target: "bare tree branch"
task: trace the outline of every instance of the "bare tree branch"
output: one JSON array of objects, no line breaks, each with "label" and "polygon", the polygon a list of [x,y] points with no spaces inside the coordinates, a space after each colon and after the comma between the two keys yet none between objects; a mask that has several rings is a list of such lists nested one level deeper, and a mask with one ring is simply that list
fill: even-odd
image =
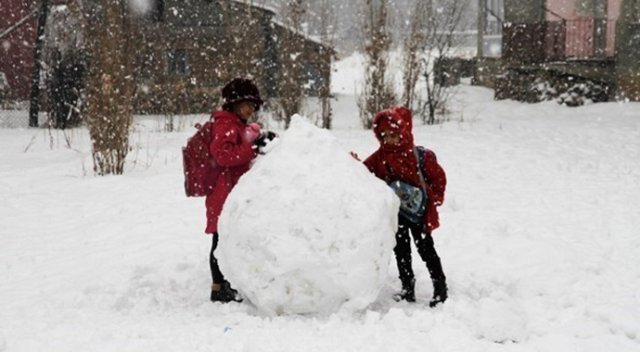
[{"label": "bare tree branch", "polygon": [[423,62],[423,73],[422,75],[425,80],[426,90],[426,97],[421,114],[424,123],[433,124],[437,122],[436,115],[437,111],[445,110],[446,104],[450,96],[450,90],[436,76],[436,68],[442,59],[451,53],[456,44],[452,42],[455,31],[459,28],[466,4],[465,0],[424,0],[426,3],[427,23]]},{"label": "bare tree branch", "polygon": [[364,51],[366,56],[364,88],[359,97],[358,105],[360,112],[360,118],[362,123],[365,128],[371,128],[373,123],[373,118],[378,111],[390,107],[396,103],[396,99],[393,87],[387,78],[388,61],[388,54],[391,44],[391,39],[388,26],[389,21],[388,16],[388,0],[365,0],[365,15],[366,13],[364,28],[365,32],[364,41],[365,46]]},{"label": "bare tree branch", "polygon": [[300,112],[303,103],[304,91],[302,82],[303,66],[304,36],[302,32],[302,25],[306,11],[304,0],[289,0],[285,8],[287,21],[278,38],[279,43],[280,63],[281,67],[278,85],[278,119],[285,122],[285,128],[289,127],[292,115]]}]

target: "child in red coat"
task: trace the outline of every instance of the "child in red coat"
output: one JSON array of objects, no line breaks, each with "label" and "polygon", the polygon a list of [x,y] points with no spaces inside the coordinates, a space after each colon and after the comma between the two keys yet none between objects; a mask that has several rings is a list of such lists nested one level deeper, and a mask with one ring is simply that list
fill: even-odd
[{"label": "child in red coat", "polygon": [[262,133],[258,124],[248,122],[263,103],[256,85],[250,79],[236,78],[226,84],[222,91],[224,102],[222,109],[212,113],[213,122],[212,129],[213,138],[210,147],[210,153],[214,162],[221,171],[213,182],[214,186],[213,190],[206,198],[207,225],[205,232],[212,235],[212,245],[210,253],[210,266],[212,277],[211,300],[220,302],[243,301],[238,293],[225,279],[219,268],[217,260],[214,254],[219,239],[218,226],[218,220],[226,199],[241,176],[249,170],[251,161],[257,156],[258,147],[264,144],[266,138],[271,139],[275,136],[272,132]]},{"label": "child in red coat", "polygon": [[402,285],[402,291],[395,296],[397,300],[415,301],[415,282],[411,259],[411,236],[415,242],[419,255],[426,264],[432,280],[434,291],[430,306],[433,307],[447,299],[447,291],[446,278],[443,271],[440,259],[435,249],[431,234],[439,225],[437,207],[443,203],[446,183],[446,177],[444,171],[437,161],[435,154],[429,150],[424,150],[424,165],[421,176],[412,133],[412,121],[411,112],[405,107],[396,107],[381,111],[374,118],[373,130],[381,146],[370,156],[364,162],[367,168],[378,177],[389,184],[396,181],[400,181],[415,187],[423,188],[422,176],[424,182],[424,186],[427,196],[424,215],[417,223],[412,221],[401,213],[399,215],[399,225],[396,235],[396,244],[394,252]]}]

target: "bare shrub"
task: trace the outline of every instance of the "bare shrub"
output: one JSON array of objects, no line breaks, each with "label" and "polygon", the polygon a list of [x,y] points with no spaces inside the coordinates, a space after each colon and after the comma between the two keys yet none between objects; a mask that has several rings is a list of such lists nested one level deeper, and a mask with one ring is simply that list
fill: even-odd
[{"label": "bare shrub", "polygon": [[396,98],[393,87],[387,78],[387,71],[389,63],[388,54],[391,43],[391,39],[388,29],[388,0],[365,0],[365,20],[364,27],[365,33],[364,38],[364,50],[366,57],[365,70],[365,80],[363,89],[358,99],[358,105],[360,113],[360,117],[363,127],[370,129],[373,123],[373,118],[377,112],[396,103]]},{"label": "bare shrub", "polygon": [[129,150],[129,137],[132,119],[134,88],[133,65],[134,41],[132,35],[135,31],[128,13],[128,5],[126,0],[100,0],[97,4],[93,4],[86,9],[90,25],[88,29],[89,69],[87,87],[87,122],[92,143],[92,154],[95,173],[99,175],[123,174],[125,159]]},{"label": "bare shrub", "polygon": [[440,122],[436,117],[437,111],[447,111],[446,104],[452,92],[447,86],[438,80],[435,73],[435,69],[439,61],[451,54],[456,45],[453,41],[453,34],[459,28],[466,4],[464,0],[425,0],[426,11],[427,19],[426,24],[425,41],[423,63],[423,76],[426,86],[426,93],[425,100],[421,114],[423,122],[427,124],[434,124]]},{"label": "bare shrub", "polygon": [[[323,48],[331,48],[334,46],[336,21],[335,13],[331,5],[329,0],[322,0],[320,7],[320,40],[324,51],[325,50],[332,50]],[[332,119],[333,113],[331,105],[331,75],[329,74],[327,78],[321,82],[319,93],[319,97],[321,108],[321,112],[322,128],[331,129],[332,125]],[[331,57],[334,53],[324,53]]]},{"label": "bare shrub", "polygon": [[284,24],[277,35],[278,39],[280,71],[277,85],[278,107],[276,113],[276,120],[285,122],[285,128],[289,127],[292,115],[300,112],[303,104],[304,92],[304,88],[302,84],[303,68],[303,64],[304,36],[302,32],[302,27],[303,21],[306,11],[304,0],[289,0],[285,6],[286,20]]},{"label": "bare shrub", "polygon": [[403,44],[403,90],[402,101],[405,106],[413,110],[419,107],[420,104],[415,104],[416,94],[416,85],[423,69],[423,65],[422,54],[425,46],[427,19],[427,3],[423,0],[415,0],[414,8],[411,14],[410,23],[410,32]]}]

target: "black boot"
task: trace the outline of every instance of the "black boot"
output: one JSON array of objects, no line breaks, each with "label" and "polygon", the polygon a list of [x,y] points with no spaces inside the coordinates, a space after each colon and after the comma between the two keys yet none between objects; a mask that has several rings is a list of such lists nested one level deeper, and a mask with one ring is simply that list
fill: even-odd
[{"label": "black boot", "polygon": [[228,281],[224,281],[221,285],[220,290],[213,290],[212,288],[211,295],[211,301],[216,302],[220,302],[225,303],[233,301],[236,302],[242,302],[243,299],[237,290],[233,289]]},{"label": "black boot", "polygon": [[398,301],[404,300],[408,302],[415,302],[415,279],[409,279],[411,280],[407,280],[403,281],[402,286],[402,290],[398,293],[395,294],[393,298],[394,300],[400,302]]},{"label": "black boot", "polygon": [[434,292],[433,297],[429,303],[429,306],[433,308],[439,304],[445,302],[448,297],[446,281],[443,279],[438,280],[433,280]]}]

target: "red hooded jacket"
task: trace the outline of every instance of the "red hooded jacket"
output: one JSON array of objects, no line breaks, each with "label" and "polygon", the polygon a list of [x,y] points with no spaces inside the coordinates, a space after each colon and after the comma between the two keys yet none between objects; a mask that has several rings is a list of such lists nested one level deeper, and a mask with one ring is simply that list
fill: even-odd
[{"label": "red hooded jacket", "polygon": [[207,223],[205,233],[211,233],[217,232],[218,220],[225,201],[227,197],[242,175],[249,170],[251,161],[257,156],[256,152],[253,147],[252,143],[243,140],[243,134],[247,124],[232,112],[221,110],[213,113],[212,118],[214,121],[212,127],[212,141],[210,147],[210,153],[215,162],[222,170],[214,184],[214,190],[206,197]]},{"label": "red hooded jacket", "polygon": [[[418,173],[418,164],[413,149],[415,147],[412,132],[412,118],[410,110],[404,107],[395,107],[379,112],[374,119],[373,129],[376,137],[380,143],[380,147],[363,162],[367,168],[379,178],[388,183],[400,180],[416,187],[421,187],[420,177]],[[431,232],[440,226],[437,207],[443,203],[446,184],[446,176],[444,171],[437,161],[436,156],[432,151],[425,149],[423,170],[428,196],[427,207],[424,217],[425,232]],[[383,144],[382,132],[392,129],[400,131],[401,141],[399,145],[391,145]]]}]

